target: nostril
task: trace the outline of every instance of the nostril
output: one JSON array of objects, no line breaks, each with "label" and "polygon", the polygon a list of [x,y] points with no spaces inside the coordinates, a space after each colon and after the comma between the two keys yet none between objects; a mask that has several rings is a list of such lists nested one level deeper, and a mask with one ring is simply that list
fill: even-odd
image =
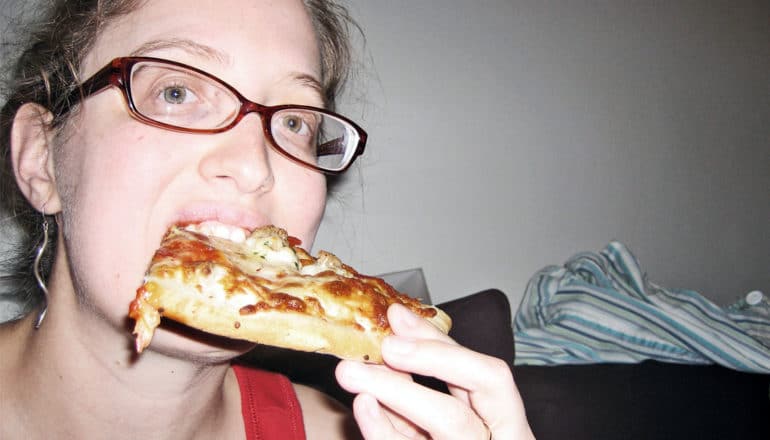
[{"label": "nostril", "polygon": [[266,144],[263,136],[259,133],[252,130],[251,124],[247,124],[216,136],[216,143],[210,147],[200,160],[199,169],[201,175],[224,188],[224,184],[231,185],[239,191],[245,193],[256,192],[262,192],[273,187],[274,183],[273,168],[273,152]]},{"label": "nostril", "polygon": [[263,180],[259,188],[258,187],[258,192],[264,193],[270,191],[273,187],[275,183],[275,180],[273,174],[271,173]]}]

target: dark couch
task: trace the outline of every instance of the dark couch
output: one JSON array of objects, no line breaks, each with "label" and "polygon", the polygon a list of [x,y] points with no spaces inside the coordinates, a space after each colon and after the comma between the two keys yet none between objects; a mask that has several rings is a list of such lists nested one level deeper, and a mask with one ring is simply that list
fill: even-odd
[{"label": "dark couch", "polygon": [[[534,366],[514,366],[514,345],[509,301],[500,290],[488,290],[438,305],[454,319],[450,335],[463,345],[505,360],[509,363],[524,401],[529,421],[537,439],[770,439],[770,375],[742,373],[718,366],[702,366],[671,364],[649,361],[638,364],[601,364],[548,367]],[[335,383],[333,372],[337,360],[330,356],[261,347],[245,357],[247,362],[289,375],[293,380],[316,387],[349,405],[352,397]],[[423,384],[445,391],[446,387],[437,381],[418,377]]]}]

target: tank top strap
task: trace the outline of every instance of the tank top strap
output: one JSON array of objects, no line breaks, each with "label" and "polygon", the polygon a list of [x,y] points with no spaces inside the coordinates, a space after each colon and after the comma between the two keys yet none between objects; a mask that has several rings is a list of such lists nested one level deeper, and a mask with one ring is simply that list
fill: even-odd
[{"label": "tank top strap", "polygon": [[241,403],[246,435],[247,440],[306,440],[301,408],[293,386],[287,377],[279,374],[256,369],[241,365],[233,365],[232,367],[236,375],[241,393]]}]

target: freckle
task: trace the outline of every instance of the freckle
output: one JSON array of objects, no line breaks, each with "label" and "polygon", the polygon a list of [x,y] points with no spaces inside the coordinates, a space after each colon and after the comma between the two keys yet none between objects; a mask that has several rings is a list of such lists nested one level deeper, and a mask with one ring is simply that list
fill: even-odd
[{"label": "freckle", "polygon": [[239,329],[241,325],[240,322],[236,321],[234,323],[234,327],[237,329]]}]

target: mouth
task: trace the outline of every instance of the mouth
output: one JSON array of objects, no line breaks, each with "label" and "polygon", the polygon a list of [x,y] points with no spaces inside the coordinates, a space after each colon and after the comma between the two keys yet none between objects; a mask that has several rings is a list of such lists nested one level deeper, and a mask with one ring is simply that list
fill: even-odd
[{"label": "mouth", "polygon": [[245,228],[233,225],[231,225],[212,220],[208,220],[198,223],[188,223],[181,226],[186,230],[202,234],[207,236],[225,239],[237,243],[243,243],[251,233],[251,231]]},{"label": "mouth", "polygon": [[173,225],[187,230],[205,235],[229,240],[237,243],[241,243],[246,240],[254,229],[270,223],[268,218],[251,209],[217,203],[202,202],[189,204],[175,213],[171,220],[167,225],[167,229]]}]

